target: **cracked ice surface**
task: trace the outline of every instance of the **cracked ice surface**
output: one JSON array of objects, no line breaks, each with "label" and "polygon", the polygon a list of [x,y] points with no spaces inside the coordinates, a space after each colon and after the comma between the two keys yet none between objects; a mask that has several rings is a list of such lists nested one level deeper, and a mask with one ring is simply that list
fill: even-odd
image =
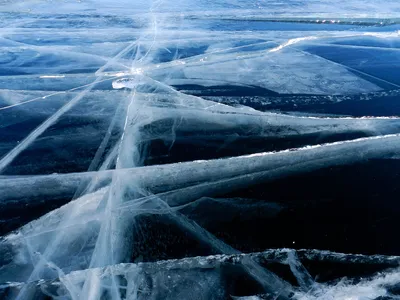
[{"label": "cracked ice surface", "polygon": [[400,145],[399,66],[400,60],[400,5],[395,1],[356,0],[331,2],[323,0],[249,1],[80,1],[0,1],[0,297],[7,299],[379,299],[400,298],[399,245],[393,233],[399,222],[398,194]]}]

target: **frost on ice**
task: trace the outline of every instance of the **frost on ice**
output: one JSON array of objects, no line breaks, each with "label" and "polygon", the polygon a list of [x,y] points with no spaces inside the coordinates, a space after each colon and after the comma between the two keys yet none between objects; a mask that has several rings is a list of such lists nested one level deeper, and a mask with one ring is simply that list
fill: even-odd
[{"label": "frost on ice", "polygon": [[400,292],[399,249],[394,232],[399,212],[396,202],[400,148],[400,82],[397,68],[400,61],[399,25],[400,5],[395,1],[315,1],[79,1],[37,1],[2,1],[0,8],[0,298],[10,299],[398,299]]}]

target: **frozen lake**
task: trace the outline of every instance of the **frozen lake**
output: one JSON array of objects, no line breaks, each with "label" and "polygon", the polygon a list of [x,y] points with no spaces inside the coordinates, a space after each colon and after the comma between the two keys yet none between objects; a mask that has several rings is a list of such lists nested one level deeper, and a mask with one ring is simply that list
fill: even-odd
[{"label": "frozen lake", "polygon": [[398,299],[400,295],[400,244],[395,236],[400,224],[399,186],[400,171],[400,4],[396,1],[354,0],[329,2],[324,0],[232,1],[53,1],[33,0],[29,1],[0,1],[0,299],[230,299]]}]

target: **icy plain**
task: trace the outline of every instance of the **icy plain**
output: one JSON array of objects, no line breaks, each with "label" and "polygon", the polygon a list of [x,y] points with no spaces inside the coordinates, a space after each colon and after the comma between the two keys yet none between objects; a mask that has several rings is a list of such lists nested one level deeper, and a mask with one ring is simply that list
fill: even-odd
[{"label": "icy plain", "polygon": [[396,0],[312,0],[254,1],[224,0],[138,1],[4,0],[0,5],[0,299],[28,299],[302,299],[379,300],[400,298],[400,244],[396,239],[400,210],[398,196],[400,173],[400,3]]}]

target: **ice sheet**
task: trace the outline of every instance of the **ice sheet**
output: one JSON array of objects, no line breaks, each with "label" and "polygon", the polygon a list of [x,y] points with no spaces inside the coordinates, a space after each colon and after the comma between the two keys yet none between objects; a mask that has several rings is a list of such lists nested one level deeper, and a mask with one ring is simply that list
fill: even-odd
[{"label": "ice sheet", "polygon": [[[317,182],[329,170],[343,170],[339,177],[346,177],[346,168],[365,168],[376,177],[382,196],[398,179],[398,172],[390,172],[400,156],[399,52],[400,6],[396,1],[377,2],[373,0],[327,1],[140,1],[17,1],[0,2],[0,227],[0,297],[12,299],[140,299],[256,299],[379,299],[398,296],[398,256],[383,255],[400,251],[398,247],[377,255],[340,254],[316,249],[292,250],[285,248],[296,247],[296,238],[282,246],[275,232],[282,230],[275,222],[294,212],[307,211],[339,199],[329,199],[330,190],[318,199],[296,196],[288,201],[260,186],[270,186],[295,178]],[[378,234],[385,235],[398,207],[383,197],[382,211],[371,207],[371,222]],[[353,224],[340,224],[341,216],[336,215],[336,226],[350,230],[369,223],[355,216]],[[346,198],[344,202],[365,207],[374,203],[373,194],[362,201]],[[244,230],[259,231],[264,239],[250,241]],[[280,249],[259,252],[268,239]],[[323,248],[325,236],[317,236],[318,247]],[[383,171],[370,166],[374,163],[381,164]],[[333,266],[338,269],[334,274],[327,271]],[[349,181],[348,192],[355,192]]]}]

